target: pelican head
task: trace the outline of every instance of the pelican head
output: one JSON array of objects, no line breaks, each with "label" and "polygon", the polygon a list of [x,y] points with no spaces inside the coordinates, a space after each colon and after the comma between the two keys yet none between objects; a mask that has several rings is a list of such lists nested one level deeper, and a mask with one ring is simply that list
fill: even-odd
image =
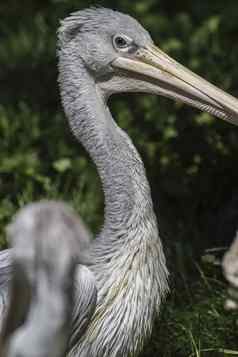
[{"label": "pelican head", "polygon": [[86,10],[75,12],[61,23],[59,34],[60,48],[74,54],[74,61],[83,62],[88,70],[92,75],[98,88],[106,99],[112,94],[122,92],[139,92],[155,94],[181,101],[234,124],[238,124],[238,100],[194,73],[170,57],[155,45],[148,32],[132,17],[113,10],[102,8],[91,8]]}]

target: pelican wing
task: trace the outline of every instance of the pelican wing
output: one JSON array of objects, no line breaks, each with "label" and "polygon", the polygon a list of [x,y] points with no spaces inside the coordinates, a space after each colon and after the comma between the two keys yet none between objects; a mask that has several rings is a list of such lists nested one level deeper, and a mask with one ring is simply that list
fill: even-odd
[{"label": "pelican wing", "polygon": [[97,300],[97,291],[94,274],[85,266],[79,265],[76,273],[75,288],[75,295],[74,308],[72,316],[72,324],[71,335],[69,343],[69,347],[71,350],[79,340],[85,331],[89,324],[92,316],[96,308]]}]

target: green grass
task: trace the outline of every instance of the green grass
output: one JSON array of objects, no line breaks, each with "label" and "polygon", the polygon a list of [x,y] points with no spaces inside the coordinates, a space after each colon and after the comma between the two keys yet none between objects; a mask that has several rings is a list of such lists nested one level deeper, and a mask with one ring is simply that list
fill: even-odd
[{"label": "green grass", "polygon": [[142,356],[145,357],[153,356],[168,357],[205,357],[234,356],[238,355],[238,336],[237,313],[228,313],[224,308],[224,303],[227,293],[226,291],[227,285],[221,274],[221,270],[219,266],[199,266],[196,264],[197,273],[186,277],[186,286],[183,287],[179,281],[179,276],[174,276],[175,283],[171,290],[170,296],[164,304],[160,317],[156,322],[153,333],[152,339],[148,343]]}]

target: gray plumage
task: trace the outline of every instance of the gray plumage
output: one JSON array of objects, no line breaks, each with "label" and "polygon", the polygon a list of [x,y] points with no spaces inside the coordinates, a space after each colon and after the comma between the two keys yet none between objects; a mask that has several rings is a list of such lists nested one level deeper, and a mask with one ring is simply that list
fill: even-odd
[{"label": "gray plumage", "polygon": [[[111,47],[111,37],[116,32],[122,32],[136,39],[139,44],[152,43],[149,34],[131,17],[107,9],[89,9],[74,14],[62,22],[59,32],[59,81],[63,105],[72,130],[88,151],[96,165],[101,178],[105,197],[105,222],[101,232],[91,247],[91,254],[94,264],[90,269],[94,272],[98,294],[96,310],[85,333],[79,341],[72,342],[69,356],[119,356],[136,355],[143,345],[144,339],[150,335],[153,321],[159,310],[160,304],[168,290],[166,265],[164,255],[160,241],[149,188],[142,161],[128,136],[117,125],[112,117],[104,99],[109,94],[111,87],[103,93],[100,87],[100,74],[104,84],[111,79],[110,63],[117,54]],[[122,90],[119,82],[118,91]],[[98,85],[94,82],[98,77]]]},{"label": "gray plumage", "polygon": [[[56,357],[65,356],[70,332],[74,293],[79,291],[74,289],[75,274],[80,281],[82,275],[87,277],[87,268],[79,264],[85,261],[89,242],[86,230],[80,218],[75,215],[71,209],[61,202],[45,201],[39,203],[31,204],[20,210],[8,229],[8,237],[13,248],[12,253],[13,264],[12,279],[10,287],[10,305],[1,336],[1,342],[0,355],[6,357],[28,356],[33,357]],[[95,294],[91,304],[96,305],[96,290],[92,290]],[[81,313],[78,317],[78,327],[82,326]],[[78,285],[78,289],[84,288]],[[83,305],[84,311],[87,306]]]},{"label": "gray plumage", "polygon": [[238,231],[237,231],[234,239],[231,245],[225,254],[223,258],[222,263],[223,272],[225,277],[229,283],[228,296],[225,303],[225,308],[228,310],[235,311],[233,310],[238,310]]},{"label": "gray plumage", "polygon": [[[154,319],[160,309],[160,305],[168,290],[168,273],[150,193],[150,189],[141,158],[127,134],[120,129],[112,117],[106,102],[110,95],[121,92],[142,92],[160,95],[179,100],[223,119],[237,124],[238,110],[237,100],[180,65],[156,47],[147,31],[133,18],[112,10],[99,8],[93,8],[74,13],[62,22],[58,33],[59,81],[62,103],[72,131],[89,153],[96,166],[101,179],[105,200],[105,221],[100,233],[90,246],[89,259],[93,264],[75,279],[76,290],[71,335],[67,356],[96,357],[117,357],[136,356],[143,346],[144,342],[150,335]],[[0,282],[4,296],[5,282],[9,276],[3,272],[9,267],[7,258]],[[98,297],[96,305],[94,298],[96,288]],[[0,255],[0,268],[4,257]]]}]

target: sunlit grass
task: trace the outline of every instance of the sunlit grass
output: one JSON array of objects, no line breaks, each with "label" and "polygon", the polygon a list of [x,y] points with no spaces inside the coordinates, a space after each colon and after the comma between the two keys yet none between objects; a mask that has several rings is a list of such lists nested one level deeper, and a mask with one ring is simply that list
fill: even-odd
[{"label": "sunlit grass", "polygon": [[148,343],[141,357],[157,356],[160,357],[205,357],[234,356],[238,355],[237,331],[238,327],[236,323],[237,313],[228,313],[224,308],[224,303],[226,295],[226,283],[223,279],[219,266],[209,266],[202,264],[191,262],[190,263],[195,265],[195,271],[199,272],[186,277],[186,289],[183,288],[184,282],[180,281],[179,272],[176,272],[173,278],[174,283],[169,297],[162,308],[161,316],[157,320],[154,329],[152,338]]}]

